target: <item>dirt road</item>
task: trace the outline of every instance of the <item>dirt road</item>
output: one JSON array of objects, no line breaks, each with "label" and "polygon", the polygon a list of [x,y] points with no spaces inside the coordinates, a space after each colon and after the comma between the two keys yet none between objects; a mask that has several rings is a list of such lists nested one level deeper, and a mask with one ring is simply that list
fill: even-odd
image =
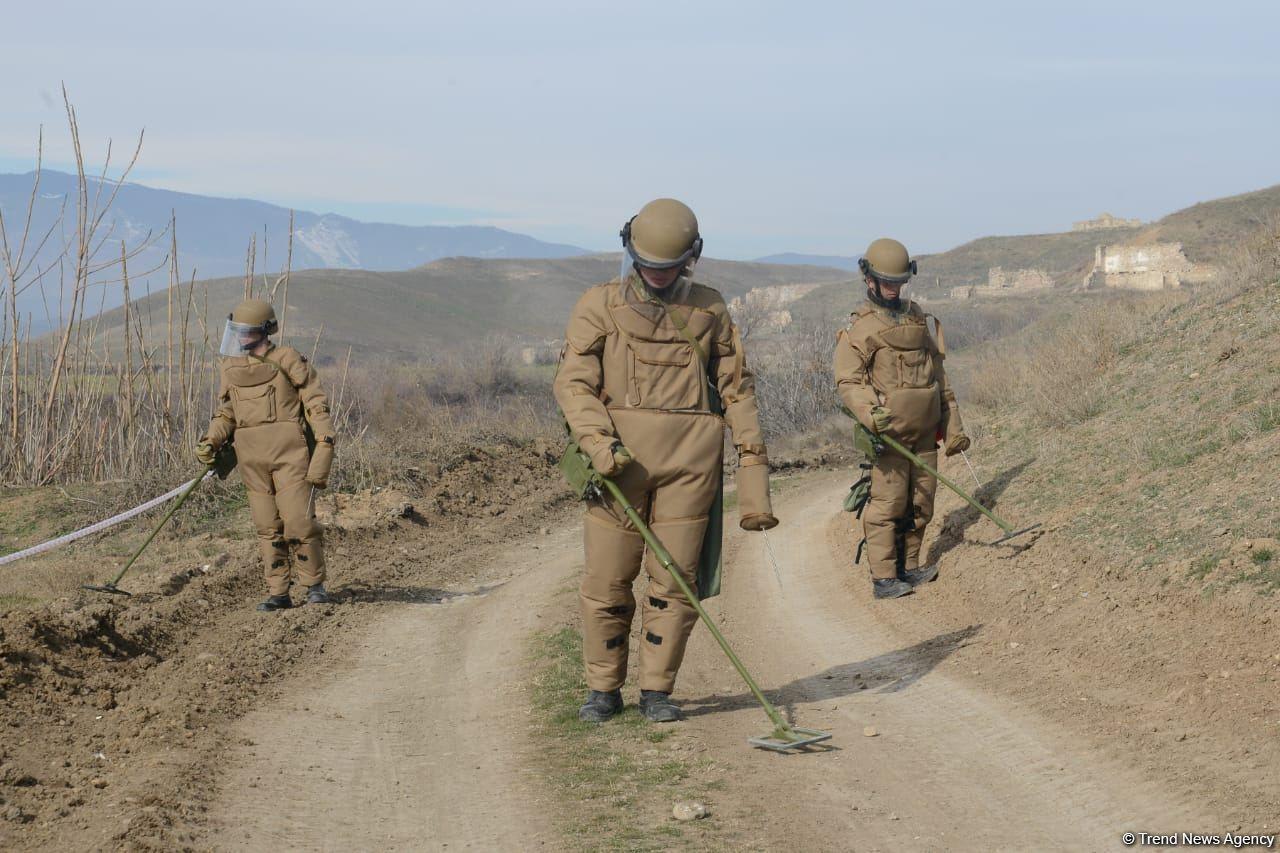
[{"label": "dirt road", "polygon": [[[801,724],[833,731],[832,749],[803,755],[776,755],[747,748],[744,738],[767,730],[767,723],[704,630],[696,631],[678,691],[690,718],[682,727],[728,767],[712,818],[732,825],[764,849],[1119,849],[1123,831],[1208,828],[1204,815],[1126,768],[1122,752],[1108,754],[966,679],[973,656],[960,653],[984,631],[978,624],[905,644],[882,615],[896,603],[872,602],[863,571],[851,572],[839,500],[845,479],[822,474],[779,496],[777,512],[789,522],[770,535],[785,585],[780,589],[759,536],[733,532],[726,593],[709,608],[761,682]],[[501,580],[468,596],[390,605],[322,681],[302,686],[240,721],[211,815],[209,844],[225,849],[557,849],[560,845],[551,820],[558,794],[540,784],[528,724],[526,639],[534,630],[563,622],[581,560],[577,530],[569,529],[503,555],[479,575]],[[946,595],[946,578],[918,596]],[[911,620],[905,600],[893,618]]]}]

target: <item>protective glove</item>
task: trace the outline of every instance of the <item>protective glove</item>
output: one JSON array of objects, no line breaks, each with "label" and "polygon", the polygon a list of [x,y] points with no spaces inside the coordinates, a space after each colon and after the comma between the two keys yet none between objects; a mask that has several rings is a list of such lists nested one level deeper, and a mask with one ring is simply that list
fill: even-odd
[{"label": "protective glove", "polygon": [[944,451],[945,456],[950,457],[969,449],[971,445],[969,437],[963,432],[959,432],[947,440]]},{"label": "protective glove", "polygon": [[890,427],[892,415],[890,410],[882,406],[875,406],[871,410],[872,425],[875,433],[879,434],[887,432]]},{"label": "protective glove", "polygon": [[326,437],[317,442],[309,464],[305,479],[309,484],[319,489],[325,489],[335,455],[334,438]]},{"label": "protective glove", "polygon": [[211,442],[206,439],[197,444],[194,451],[195,458],[203,465],[207,467],[213,465],[215,461],[217,453]]},{"label": "protective glove", "polygon": [[633,461],[632,454],[617,440],[608,445],[601,443],[590,454],[593,468],[600,474],[607,477],[614,477]]},{"label": "protective glove", "polygon": [[772,513],[769,489],[769,468],[767,458],[764,454],[743,454],[737,472],[737,481],[740,527],[749,531],[759,531],[771,529],[780,522]]}]

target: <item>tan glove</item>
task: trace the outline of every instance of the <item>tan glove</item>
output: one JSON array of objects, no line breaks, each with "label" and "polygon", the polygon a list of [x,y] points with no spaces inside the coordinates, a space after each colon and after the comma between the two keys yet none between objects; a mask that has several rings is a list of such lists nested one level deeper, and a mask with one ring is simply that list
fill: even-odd
[{"label": "tan glove", "polygon": [[615,441],[606,446],[602,441],[597,447],[594,452],[590,453],[593,468],[600,474],[607,477],[612,477],[618,474],[633,461],[633,456],[619,441]]},{"label": "tan glove", "polygon": [[215,462],[217,451],[209,440],[205,439],[197,444],[194,451],[195,458],[203,465],[208,466],[212,466]]},{"label": "tan glove", "polygon": [[318,489],[325,489],[335,456],[334,438],[326,437],[317,442],[306,475],[306,481]]},{"label": "tan glove", "polygon": [[772,513],[769,489],[769,468],[767,458],[764,454],[744,454],[740,461],[737,473],[737,481],[740,527],[745,530],[752,531],[768,530],[778,525],[778,520]]},{"label": "tan glove", "polygon": [[950,457],[969,449],[972,443],[969,438],[964,432],[959,432],[947,439],[944,451],[945,456]]},{"label": "tan glove", "polygon": [[891,424],[892,414],[890,410],[882,406],[876,406],[871,409],[871,416],[873,429],[876,434],[884,433],[888,431]]}]

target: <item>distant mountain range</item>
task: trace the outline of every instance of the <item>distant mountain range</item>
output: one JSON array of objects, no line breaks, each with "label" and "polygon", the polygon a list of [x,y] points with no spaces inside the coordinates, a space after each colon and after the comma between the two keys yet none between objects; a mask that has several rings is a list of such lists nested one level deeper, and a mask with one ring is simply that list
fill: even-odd
[{"label": "distant mountain range", "polygon": [[[160,235],[168,226],[172,214],[176,215],[180,274],[187,279],[194,272],[201,279],[243,275],[251,238],[257,238],[255,270],[260,274],[280,271],[286,260],[290,210],[255,200],[217,198],[129,184],[122,187],[100,233],[110,235],[98,253],[101,260],[117,255],[121,238],[133,247],[149,234]],[[549,243],[498,228],[481,226],[410,226],[363,222],[337,215],[295,211],[292,269],[329,269],[406,270],[449,256],[495,259],[547,259],[584,255],[588,250],[569,245]],[[75,176],[44,169],[35,211],[33,234],[42,234],[56,223],[60,211],[67,205],[63,232],[69,235],[75,224]],[[22,227],[35,174],[0,174],[0,205],[11,237]],[[23,295],[20,311],[31,314],[36,329],[48,326],[42,296],[33,288]],[[135,275],[162,263],[170,246],[167,238],[129,264]],[[120,285],[105,285],[91,303],[109,308],[121,304]],[[43,253],[41,267],[57,256],[53,240]],[[168,278],[163,274],[150,280],[151,290],[163,289]],[[137,281],[134,290],[142,291],[144,282]],[[56,288],[49,299],[56,306]]]}]

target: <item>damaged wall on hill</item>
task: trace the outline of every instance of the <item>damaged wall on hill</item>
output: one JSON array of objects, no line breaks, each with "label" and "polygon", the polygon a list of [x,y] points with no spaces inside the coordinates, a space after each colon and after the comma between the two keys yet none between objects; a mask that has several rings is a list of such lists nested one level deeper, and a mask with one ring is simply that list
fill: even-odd
[{"label": "damaged wall on hill", "polygon": [[1035,268],[1006,270],[1002,267],[998,266],[989,269],[987,285],[971,285],[952,288],[949,295],[954,299],[963,299],[1003,297],[1052,288],[1055,284],[1052,277],[1046,270]]},{"label": "damaged wall on hill", "polygon": [[1144,245],[1100,245],[1096,248],[1093,268],[1082,283],[1085,290],[1118,289],[1152,291],[1177,288],[1186,284],[1199,283],[1211,277],[1212,269],[1206,265],[1193,263],[1184,254],[1182,244],[1178,242],[1156,243]]}]

